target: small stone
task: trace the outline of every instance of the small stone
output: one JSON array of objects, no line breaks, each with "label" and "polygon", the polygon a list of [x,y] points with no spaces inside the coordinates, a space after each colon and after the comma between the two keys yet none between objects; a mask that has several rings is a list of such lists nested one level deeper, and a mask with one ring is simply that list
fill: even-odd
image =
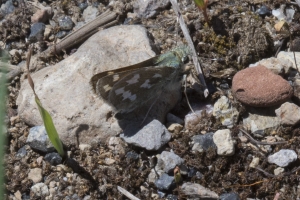
[{"label": "small stone", "polygon": [[300,38],[295,38],[291,43],[290,47],[290,51],[292,51],[299,52],[300,50]]},{"label": "small stone", "polygon": [[256,168],[258,166],[259,162],[260,159],[257,157],[253,157],[253,158],[249,166],[251,168]]},{"label": "small stone", "polygon": [[79,144],[79,149],[82,151],[90,151],[91,147],[91,145],[87,144]]},{"label": "small stone", "polygon": [[272,14],[272,13],[271,9],[264,5],[263,5],[255,12],[257,13],[261,16],[263,16],[263,17],[267,15],[268,15],[268,16]]},{"label": "small stone", "polygon": [[134,7],[134,13],[137,13],[137,16],[140,18],[150,18],[155,16],[162,10],[168,6],[170,2],[167,0],[139,0],[135,2]]},{"label": "small stone", "polygon": [[45,155],[44,159],[50,163],[50,164],[55,166],[62,163],[62,158],[58,153],[54,152],[50,153],[49,153]]},{"label": "small stone", "polygon": [[84,11],[82,10],[84,10],[88,7],[88,3],[86,2],[81,2],[83,3],[79,3],[78,8],[79,6],[80,10]]},{"label": "small stone", "polygon": [[200,185],[201,184],[186,182],[188,183],[184,183],[181,187],[182,192],[189,197],[195,199],[199,199],[204,198],[202,199],[218,200],[219,198],[219,196],[214,192]]},{"label": "small stone", "polygon": [[216,131],[214,135],[213,136],[213,140],[217,147],[217,154],[219,155],[230,156],[234,154],[235,150],[234,146],[234,142],[231,136],[231,131],[228,129],[223,129],[225,130],[220,130]]},{"label": "small stone", "polygon": [[51,7],[46,7],[46,8],[39,10],[36,11],[31,18],[31,22],[34,23],[40,22],[45,23],[51,18],[52,14],[53,14],[52,9]]},{"label": "small stone", "polygon": [[107,165],[111,165],[115,163],[115,160],[110,158],[105,158],[105,164]]},{"label": "small stone", "polygon": [[194,153],[197,152],[201,152],[206,151],[210,148],[215,148],[217,147],[213,140],[213,137],[214,133],[212,132],[210,132],[203,135],[196,135],[192,137],[192,144],[194,144],[192,148],[192,150]]},{"label": "small stone", "polygon": [[28,179],[32,180],[35,184],[36,183],[41,182],[43,177],[42,176],[42,169],[38,168],[33,168],[32,170],[31,168],[28,174]]},{"label": "small stone", "polygon": [[66,31],[59,31],[56,35],[57,38],[61,39],[67,35],[69,33]]},{"label": "small stone", "polygon": [[125,153],[125,149],[126,145],[124,141],[119,137],[111,137],[108,142],[108,148],[112,150],[114,154],[119,155],[124,155]]},{"label": "small stone", "polygon": [[274,170],[274,175],[279,175],[282,174],[285,170],[283,169],[285,168],[279,167],[275,169]]},{"label": "small stone", "polygon": [[191,130],[195,128],[200,122],[201,124],[201,119],[203,115],[203,112],[206,112],[210,116],[213,111],[213,105],[209,104],[203,104],[198,107],[192,107],[194,111],[194,113],[192,112],[186,115],[184,120],[185,124],[184,127],[189,130]]},{"label": "small stone", "polygon": [[176,134],[180,132],[183,128],[184,127],[180,124],[172,123],[174,124],[172,124],[168,127],[168,131],[172,132],[170,133],[175,133]]},{"label": "small stone", "polygon": [[295,53],[296,60],[297,64],[297,66],[300,66],[300,52],[289,52],[282,51],[278,53],[277,58],[280,59],[284,60],[288,60],[294,65],[292,65],[295,70],[297,70],[297,68],[295,62],[294,53]]},{"label": "small stone", "polygon": [[157,170],[162,170],[167,173],[169,173],[177,166],[179,166],[184,163],[184,160],[174,153],[173,152],[163,151],[160,156],[158,160],[157,164],[155,168]]},{"label": "small stone", "polygon": [[220,195],[220,200],[240,200],[239,195],[235,193],[231,192],[232,193],[225,193]]},{"label": "small stone", "polygon": [[166,198],[166,200],[178,200],[178,196],[177,195],[169,194],[168,194]]},{"label": "small stone", "polygon": [[32,24],[32,25],[30,29],[30,34],[28,38],[28,40],[32,43],[39,41],[42,41],[44,36],[45,26],[45,24],[43,23],[36,23]]},{"label": "small stone", "polygon": [[29,134],[26,141],[31,148],[39,151],[46,152],[44,153],[50,152],[55,150],[48,136],[44,126],[34,126],[36,127],[32,127],[29,131]]},{"label": "small stone", "polygon": [[27,154],[26,147],[27,146],[23,146],[23,147],[19,149],[16,155],[16,157],[22,158]]},{"label": "small stone", "polygon": [[126,158],[129,159],[134,160],[138,160],[139,158],[139,154],[138,154],[134,152],[129,152],[126,154]]},{"label": "small stone", "polygon": [[234,124],[236,124],[239,114],[239,113],[235,107],[233,106],[232,105],[230,101],[226,96],[222,96],[221,98],[217,100],[217,101],[214,105],[213,114],[216,118],[217,119],[221,121],[221,123],[229,128],[232,128]]},{"label": "small stone", "polygon": [[66,31],[72,30],[73,26],[73,22],[71,18],[69,16],[65,16],[63,17],[58,20],[59,24],[61,30]]},{"label": "small stone", "polygon": [[22,200],[22,196],[19,190],[18,191],[14,193],[14,195],[16,199],[17,200]]},{"label": "small stone", "polygon": [[268,161],[269,163],[273,163],[281,167],[285,167],[289,165],[290,163],[295,161],[297,158],[297,153],[296,155],[295,151],[287,149],[283,149],[273,154],[268,157]]},{"label": "small stone", "polygon": [[99,10],[96,8],[92,6],[88,6],[85,10],[84,8],[83,14],[82,16],[85,22],[88,22],[96,18],[96,17],[99,13]]},{"label": "small stone", "polygon": [[250,130],[251,132],[252,133],[259,137],[260,136],[261,137],[265,134],[274,130],[280,125],[280,122],[278,118],[275,114],[274,112],[275,108],[271,107],[269,108],[252,108],[248,110],[248,111],[243,118],[243,125],[246,130]]},{"label": "small stone", "polygon": [[38,183],[34,185],[31,188],[31,193],[34,194],[29,196],[31,196],[44,197],[49,195],[49,191],[47,185],[43,183]]},{"label": "small stone", "polygon": [[253,67],[242,70],[235,74],[233,78],[232,85],[232,92],[235,97],[244,104],[249,105],[255,107],[266,107],[280,104],[290,99],[293,94],[293,89],[288,82],[278,75],[273,73],[265,67],[261,65],[256,66],[258,67]]},{"label": "small stone", "polygon": [[300,107],[299,107],[295,104],[288,102],[286,102],[280,106],[281,107],[275,110],[276,115],[279,119],[281,124],[284,125],[289,125],[293,126],[299,123],[300,121]]},{"label": "small stone", "polygon": [[259,65],[263,65],[264,66],[270,70],[275,74],[283,76],[289,76],[294,77],[297,72],[293,67],[293,63],[289,60],[285,59],[281,59],[273,57],[269,58],[263,59],[258,62],[254,64],[249,65],[249,67],[255,67]]},{"label": "small stone", "polygon": [[15,10],[15,6],[13,5],[13,1],[6,1],[5,4],[3,0],[2,3],[0,11],[4,12],[2,13],[6,15],[11,13]]},{"label": "small stone", "polygon": [[157,120],[153,120],[136,133],[133,135],[129,136],[122,134],[119,136],[122,138],[128,143],[135,146],[139,147],[144,148],[150,151],[152,150],[156,150],[160,149],[163,145],[170,141],[171,137],[171,135],[164,125],[160,122]]},{"label": "small stone", "polygon": [[161,175],[159,179],[155,181],[155,186],[160,190],[169,190],[170,188],[175,186],[174,177],[164,173],[164,174]]}]

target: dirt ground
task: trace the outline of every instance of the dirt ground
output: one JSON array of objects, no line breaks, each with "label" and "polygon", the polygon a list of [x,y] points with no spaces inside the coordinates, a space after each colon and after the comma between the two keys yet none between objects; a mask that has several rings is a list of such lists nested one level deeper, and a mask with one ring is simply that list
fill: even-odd
[{"label": "dirt ground", "polygon": [[[287,36],[277,34],[272,36],[265,26],[267,22],[273,27],[276,20],[272,15],[266,16],[261,16],[254,12],[264,4],[271,10],[276,9],[283,5],[297,10],[290,25],[292,30],[292,40],[296,40],[300,35],[297,30],[299,26],[299,8],[295,2],[286,0],[262,1],[234,0],[223,1],[211,0],[209,6],[210,25],[205,22],[203,15],[191,0],[181,0],[180,5],[181,11],[189,30],[201,63],[207,83],[215,88],[221,88],[210,95],[206,101],[212,104],[223,94],[227,94],[231,87],[231,81],[234,74],[238,71],[264,58],[275,56],[278,49],[274,47],[274,41],[281,40]],[[22,158],[16,156],[18,150],[25,145],[28,132],[30,127],[19,119],[12,121],[8,120],[18,115],[18,108],[16,103],[22,73],[12,79],[8,85],[9,91],[7,103],[7,143],[5,160],[6,166],[5,173],[6,181],[7,199],[12,199],[15,192],[20,191],[23,199],[40,199],[31,195],[30,190],[33,183],[28,177],[29,168],[42,167],[46,184],[53,180],[60,183],[55,199],[81,199],[88,194],[93,199],[127,199],[117,190],[117,186],[121,186],[140,199],[152,199],[151,194],[157,194],[157,188],[152,184],[146,184],[151,167],[142,163],[150,163],[149,158],[159,152],[146,152],[130,146],[126,148],[126,152],[135,152],[143,157],[137,160],[130,159],[125,157],[112,157],[117,161],[112,165],[99,168],[99,163],[103,163],[103,157],[99,156],[99,152],[111,152],[105,144],[93,146],[90,151],[82,153],[77,146],[68,146],[67,150],[72,152],[72,157],[94,180],[89,179],[81,173],[71,182],[67,182],[62,179],[68,174],[73,176],[74,172],[52,166],[48,162],[38,163],[37,159],[44,155],[27,148],[27,155]],[[242,122],[240,118],[238,125],[232,128],[232,135],[237,142],[235,146],[236,150],[234,156],[224,157],[218,156],[216,150],[212,149],[206,152],[194,154],[191,150],[191,137],[202,132],[216,131],[225,128],[210,115],[204,115],[193,128],[184,128],[181,132],[174,134],[165,149],[172,150],[184,160],[188,168],[199,171],[203,174],[202,178],[183,176],[183,182],[195,182],[219,194],[230,192],[236,192],[242,200],[247,198],[268,199],[274,199],[275,195],[280,192],[280,199],[296,199],[300,196],[298,168],[299,160],[286,168],[286,173],[280,176],[271,175],[276,166],[268,163],[266,154],[247,146],[238,138],[239,128]],[[170,4],[156,16],[149,19],[127,18],[127,12],[133,12],[134,2],[127,0],[121,0],[113,6],[109,6],[111,1],[93,0],[88,4],[96,5],[100,13],[109,8],[119,14],[119,24],[140,24],[146,27],[153,36],[158,49],[164,52],[176,46],[178,41],[185,41],[182,33],[176,22],[176,16]],[[6,20],[0,27],[0,40],[2,44],[8,51],[14,49],[21,50],[11,57],[11,64],[16,65],[26,60],[26,54],[30,44],[26,39],[30,35],[31,17],[36,9],[26,1],[13,1],[15,6],[14,13],[7,15],[0,15],[0,20]],[[300,133],[299,127],[281,127],[275,134],[290,142],[284,144],[272,146],[274,151],[285,148],[299,151]],[[40,2],[45,6],[49,6],[61,13],[74,17],[80,20],[83,12],[77,8],[81,1],[49,1]],[[54,43],[53,38],[47,39],[33,44],[35,53],[41,52]],[[69,49],[64,53],[48,57],[44,61],[53,65],[68,56],[75,49]],[[183,118],[188,109],[185,98],[171,113]],[[262,171],[248,167],[253,156],[259,157],[263,161],[260,167]],[[179,195],[179,199],[187,199],[180,190],[175,189],[166,193]],[[281,51],[287,50],[291,41],[288,37],[281,47]],[[58,27],[53,27],[50,34],[54,36],[60,31]],[[189,89],[189,96],[192,100],[198,95]],[[242,113],[245,108],[237,103],[238,110]],[[147,192],[142,193],[140,187],[142,185],[147,188]],[[76,193],[77,197],[71,197]]]}]

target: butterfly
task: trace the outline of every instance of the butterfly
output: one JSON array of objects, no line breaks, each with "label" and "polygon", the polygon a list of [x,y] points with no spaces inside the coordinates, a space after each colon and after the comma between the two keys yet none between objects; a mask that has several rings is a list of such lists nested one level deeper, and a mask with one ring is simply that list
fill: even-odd
[{"label": "butterfly", "polygon": [[165,92],[181,87],[181,81],[184,70],[182,68],[190,52],[189,48],[185,46],[180,46],[166,53],[154,57],[139,63],[125,67],[109,71],[102,72],[97,74],[92,77],[90,83],[95,93],[103,100],[114,108],[117,113],[128,113],[141,107],[150,102],[154,102]]}]

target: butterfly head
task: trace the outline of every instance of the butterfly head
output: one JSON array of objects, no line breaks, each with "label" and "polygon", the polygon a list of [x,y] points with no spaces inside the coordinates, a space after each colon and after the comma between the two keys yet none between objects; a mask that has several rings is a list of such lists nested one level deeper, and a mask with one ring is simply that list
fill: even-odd
[{"label": "butterfly head", "polygon": [[184,63],[188,58],[188,57],[191,53],[191,52],[188,46],[180,46],[175,48],[170,52],[174,52],[174,53],[181,61],[182,62]]}]

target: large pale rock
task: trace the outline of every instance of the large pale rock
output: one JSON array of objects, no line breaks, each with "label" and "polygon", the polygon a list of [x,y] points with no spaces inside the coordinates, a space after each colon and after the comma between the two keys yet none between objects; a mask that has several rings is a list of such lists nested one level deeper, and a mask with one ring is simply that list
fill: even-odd
[{"label": "large pale rock", "polygon": [[[50,113],[53,119],[58,132],[64,143],[74,143],[78,140],[81,143],[91,144],[93,142],[104,141],[108,137],[116,135],[121,131],[118,121],[113,116],[111,107],[104,103],[99,97],[95,95],[89,84],[91,77],[97,73],[111,69],[119,68],[140,62],[154,56],[146,29],[140,26],[117,26],[102,31],[94,35],[85,42],[78,50],[78,51],[54,66],[50,66],[39,71],[32,75],[35,85],[35,90],[43,105]],[[23,80],[17,102],[19,114],[26,123],[32,126],[37,125],[41,125],[42,121],[36,105],[32,91],[28,84],[27,80]]]},{"label": "large pale rock", "polygon": [[257,136],[262,136],[271,132],[276,129],[280,126],[280,122],[279,118],[275,115],[275,109],[277,108],[271,107],[269,108],[252,108],[248,110],[243,117],[243,125],[246,130],[250,130],[251,132]]},{"label": "large pale rock", "polygon": [[299,123],[300,123],[300,107],[294,104],[289,102],[285,102],[285,103],[281,105],[281,107],[275,110],[275,112],[280,121],[281,124],[286,125],[295,125]]},{"label": "large pale rock", "polygon": [[256,66],[258,67],[253,67],[245,69],[240,71],[233,77],[232,86],[232,90],[233,94],[238,100],[247,105],[258,107],[266,107],[271,106],[278,105],[290,99],[293,94],[293,89],[286,80],[285,80],[280,76],[275,74],[265,67],[261,65]]}]

